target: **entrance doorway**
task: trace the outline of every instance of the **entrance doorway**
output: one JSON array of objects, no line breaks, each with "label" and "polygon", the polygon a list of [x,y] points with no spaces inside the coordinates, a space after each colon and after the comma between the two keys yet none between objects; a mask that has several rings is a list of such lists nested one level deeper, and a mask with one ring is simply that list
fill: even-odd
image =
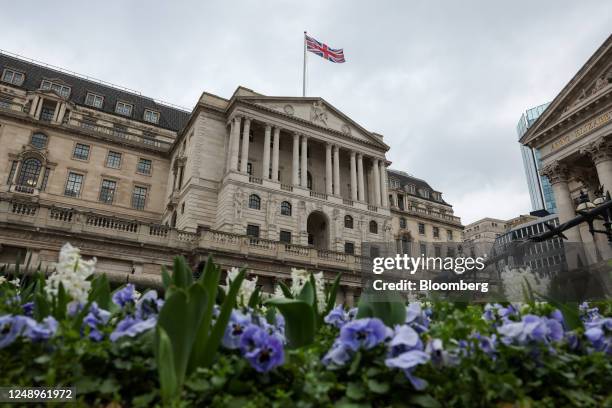
[{"label": "entrance doorway", "polygon": [[318,249],[329,249],[329,224],[327,216],[322,211],[313,211],[308,217],[307,222],[308,244]]}]

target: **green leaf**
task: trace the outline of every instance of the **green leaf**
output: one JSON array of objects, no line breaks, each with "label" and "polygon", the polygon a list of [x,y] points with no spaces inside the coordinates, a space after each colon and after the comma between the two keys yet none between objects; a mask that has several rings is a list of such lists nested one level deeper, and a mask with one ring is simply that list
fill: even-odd
[{"label": "green leaf", "polygon": [[582,322],[580,318],[580,314],[579,307],[577,303],[563,303],[553,298],[543,294],[537,293],[537,295],[541,297],[555,307],[561,311],[563,315],[565,324],[569,330],[574,330],[578,328],[583,326]]},{"label": "green leaf", "polygon": [[257,306],[260,302],[260,295],[261,287],[258,286],[251,295],[248,301],[248,307],[253,308],[257,307]]},{"label": "green leaf", "polygon": [[315,318],[313,309],[311,305],[302,300],[282,298],[272,298],[264,304],[275,306],[285,318],[286,326],[286,333],[290,348],[296,348],[308,345],[314,341],[315,329]]},{"label": "green leaf", "polygon": [[176,371],[174,363],[173,350],[169,336],[162,327],[158,325],[156,329],[156,344],[157,342],[156,352],[158,372],[160,383],[160,391],[163,399],[166,404],[177,396],[179,387],[176,375]]},{"label": "green leaf", "polygon": [[311,273],[310,275],[309,282],[312,289],[312,305],[315,317],[315,322],[317,326],[317,329],[323,323],[320,319],[318,307],[318,301],[316,291],[316,283],[314,277],[315,276]]},{"label": "green leaf", "polygon": [[367,383],[369,390],[375,393],[380,394],[384,394],[388,392],[390,388],[390,387],[389,383],[385,382],[380,382],[374,379],[370,379]]},{"label": "green leaf", "polygon": [[280,281],[279,283],[279,287],[280,287],[283,293],[286,298],[293,299],[294,297],[290,289],[284,282]]},{"label": "green leaf", "polygon": [[301,291],[297,297],[296,299],[301,300],[305,302],[311,306],[313,306],[315,301],[315,292],[313,284],[309,281],[304,284],[304,285]]},{"label": "green leaf", "polygon": [[398,324],[402,324],[405,322],[406,312],[406,307],[404,302],[396,295],[388,295],[387,300],[382,300],[370,301],[368,294],[363,294],[360,299],[358,306],[357,318],[375,317],[380,319],[389,327],[393,327]]},{"label": "green leaf", "polygon": [[162,266],[161,271],[162,283],[164,287],[164,289],[166,289],[171,286],[173,281],[166,267],[164,266]]},{"label": "green leaf", "polygon": [[203,286],[208,300],[201,322],[197,330],[196,338],[192,348],[192,356],[189,362],[188,372],[192,372],[203,359],[203,354],[207,352],[205,345],[207,344],[211,330],[211,325],[215,301],[218,292],[221,269],[213,263],[212,256],[209,256],[203,270],[203,272],[199,280]]},{"label": "green leaf", "polygon": [[431,396],[427,394],[422,394],[420,395],[415,395],[410,398],[410,403],[420,407],[427,408],[440,408],[443,406]]},{"label": "green leaf", "polygon": [[193,277],[192,272],[188,266],[184,257],[182,256],[178,256],[174,258],[173,273],[173,282],[177,287],[182,288],[186,288],[190,287],[193,282]]},{"label": "green leaf", "polygon": [[334,281],[329,292],[327,300],[326,309],[323,315],[325,316],[330,313],[330,312],[335,306],[338,288],[339,288],[342,273],[339,273],[334,280]]},{"label": "green leaf", "polygon": [[346,391],[346,395],[350,398],[354,400],[360,400],[365,397],[365,393],[363,388],[361,384],[352,382],[347,385]]},{"label": "green leaf", "polygon": [[91,289],[88,297],[89,301],[96,302],[100,308],[108,310],[110,306],[111,300],[111,290],[109,282],[105,273],[97,276],[92,280],[91,285]]},{"label": "green leaf", "polygon": [[216,356],[217,351],[226,328],[232,311],[236,303],[237,294],[241,286],[246,274],[246,270],[242,268],[239,273],[231,284],[227,294],[222,305],[218,316],[206,343],[204,345],[198,344],[198,347],[204,347],[201,360],[197,366],[209,367],[212,364]]}]

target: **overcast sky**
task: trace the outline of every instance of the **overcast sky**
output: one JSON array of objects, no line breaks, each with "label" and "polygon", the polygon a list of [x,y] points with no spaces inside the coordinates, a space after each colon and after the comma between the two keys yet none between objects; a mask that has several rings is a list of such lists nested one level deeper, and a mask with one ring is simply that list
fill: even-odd
[{"label": "overcast sky", "polygon": [[334,48],[345,48],[346,64],[334,64],[310,54],[307,95],[322,97],[369,130],[381,133],[391,148],[387,158],[393,162],[392,168],[404,170],[429,182],[433,188],[443,192],[465,224],[486,216],[505,219],[531,210],[515,127],[522,110],[552,100],[608,35],[612,26],[612,1],[388,1],[246,1],[140,2],[123,0],[96,2],[13,2],[3,9],[1,48],[141,91],[143,94],[191,108],[203,90],[228,98],[239,84],[267,95],[301,96],[302,40],[304,30]]}]

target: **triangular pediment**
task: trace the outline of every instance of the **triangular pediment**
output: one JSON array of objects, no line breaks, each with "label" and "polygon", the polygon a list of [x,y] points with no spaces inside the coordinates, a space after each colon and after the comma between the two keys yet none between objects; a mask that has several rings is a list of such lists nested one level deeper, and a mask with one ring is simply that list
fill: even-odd
[{"label": "triangular pediment", "polygon": [[338,132],[348,137],[374,144],[386,149],[389,147],[382,140],[382,136],[368,131],[330,104],[321,98],[302,97],[273,97],[257,95],[237,95],[240,100],[263,108],[277,112],[286,116],[295,118],[332,131]]},{"label": "triangular pediment", "polygon": [[562,120],[575,111],[606,94],[612,91],[612,36],[609,36],[606,40],[559,93],[540,117],[533,125],[522,139],[527,140],[532,136]]}]

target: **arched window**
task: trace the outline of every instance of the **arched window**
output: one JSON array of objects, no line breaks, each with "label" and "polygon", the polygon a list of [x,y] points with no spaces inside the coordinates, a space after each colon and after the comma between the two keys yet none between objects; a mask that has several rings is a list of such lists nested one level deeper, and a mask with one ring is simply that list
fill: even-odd
[{"label": "arched window", "polygon": [[405,229],[406,227],[406,219],[402,217],[399,220],[399,224],[400,228]]},{"label": "arched window", "polygon": [[287,201],[283,201],[281,204],[281,215],[291,216],[292,214],[292,208],[291,203]]},{"label": "arched window", "polygon": [[32,135],[31,142],[31,144],[35,147],[39,149],[45,148],[47,144],[47,137],[44,133],[37,132]]},{"label": "arched window", "polygon": [[369,224],[369,229],[370,233],[377,234],[378,232],[378,226],[376,222],[377,221],[372,220]]},{"label": "arched window", "polygon": [[42,165],[39,159],[33,158],[28,158],[22,162],[22,163],[17,180],[17,185],[33,187],[36,187],[39,177]]},{"label": "arched window", "polygon": [[349,215],[346,215],[344,218],[344,224],[345,228],[353,229],[353,217]]},{"label": "arched window", "polygon": [[260,210],[261,206],[261,200],[259,196],[255,194],[251,194],[249,197],[249,208],[254,209]]}]

